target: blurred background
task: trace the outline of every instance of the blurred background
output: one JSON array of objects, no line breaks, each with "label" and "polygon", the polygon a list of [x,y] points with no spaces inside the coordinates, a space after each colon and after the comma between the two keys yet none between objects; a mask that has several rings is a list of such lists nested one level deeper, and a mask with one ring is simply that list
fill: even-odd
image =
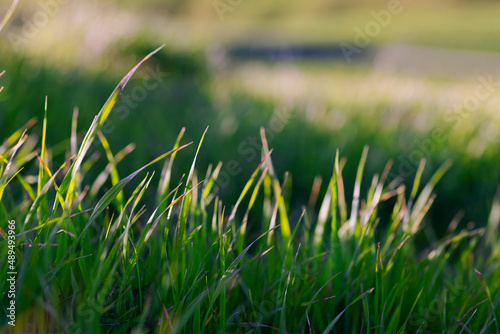
[{"label": "blurred background", "polygon": [[[485,224],[500,177],[498,172],[500,133],[500,20],[500,3],[496,1],[431,0],[314,0],[210,0],[206,1],[132,0],[21,0],[12,20],[0,35],[0,68],[7,71],[0,79],[0,133],[4,139],[35,117],[39,120],[30,132],[40,134],[45,99],[48,95],[48,145],[54,148],[51,153],[60,164],[66,160],[74,108],[78,107],[78,132],[82,136],[120,79],[144,56],[162,44],[167,44],[160,53],[143,65],[127,86],[103,131],[115,154],[133,141],[137,148],[118,166],[122,177],[171,148],[182,127],[187,127],[183,141],[198,142],[205,128],[210,126],[198,163],[199,175],[203,176],[208,165],[223,161],[219,191],[226,203],[233,203],[260,160],[260,127],[265,127],[276,170],[281,174],[290,171],[289,198],[293,212],[300,212],[301,206],[308,203],[315,176],[324,179],[320,192],[325,192],[331,174],[336,150],[347,160],[344,169],[347,199],[351,196],[356,171],[363,146],[370,146],[363,185],[367,190],[372,174],[381,173],[389,158],[395,161],[389,177],[411,185],[421,158],[427,160],[424,181],[447,159],[455,163],[437,187],[437,198],[428,218],[438,235],[443,233],[456,215],[465,215],[460,224]],[[177,178],[188,171],[195,149],[194,145],[179,155],[174,173]],[[94,146],[96,165],[87,177],[96,176],[107,162],[101,144]],[[10,1],[2,0],[0,7],[1,16],[10,5]]]}]

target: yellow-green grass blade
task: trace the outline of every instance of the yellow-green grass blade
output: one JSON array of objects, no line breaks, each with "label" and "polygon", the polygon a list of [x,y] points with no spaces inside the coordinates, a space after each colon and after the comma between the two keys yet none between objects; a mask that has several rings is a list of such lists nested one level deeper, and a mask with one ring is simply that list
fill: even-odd
[{"label": "yellow-green grass blade", "polygon": [[[112,168],[111,164],[109,162],[106,167],[97,177],[92,185],[90,189],[90,193],[91,197],[95,197],[98,193],[101,188],[108,178],[111,172]],[[124,159],[130,153],[135,150],[135,144],[129,144],[115,155],[114,160],[116,165]],[[117,182],[112,185],[117,183]]]},{"label": "yellow-green grass blade", "polygon": [[492,254],[492,258],[497,258],[500,253],[500,249],[498,246],[499,235],[500,217],[500,187],[499,187],[496,194],[494,198],[487,225],[486,244],[491,248]]},{"label": "yellow-green grass blade", "polygon": [[426,161],[425,159],[422,159],[417,170],[417,173],[415,178],[414,183],[411,194],[410,198],[410,202],[412,202],[414,198],[415,198],[419,187],[422,174],[425,167]]},{"label": "yellow-green grass blade", "polygon": [[[119,175],[116,166],[117,162],[111,150],[109,143],[101,131],[98,131],[98,136],[102,145],[104,149],[109,163],[110,169],[110,174],[112,185],[118,184],[119,180]],[[118,200],[119,205],[123,204],[123,192],[119,192],[117,196],[116,197],[117,202]]]},{"label": "yellow-green grass blade", "polygon": [[[177,198],[173,199],[172,201],[160,215],[156,219],[154,222],[149,221],[146,225],[147,229],[145,228],[142,233],[141,237],[138,243],[137,242],[137,247],[139,251],[138,253],[140,254],[152,235],[156,227],[160,221],[163,215],[168,211],[176,204],[185,196],[197,188],[197,187],[201,182],[188,191]],[[181,185],[180,183],[179,186],[172,190],[170,194],[174,194]],[[153,216],[150,217],[153,218]]]},{"label": "yellow-green grass blade", "polygon": [[[28,212],[24,221],[24,226],[25,226],[32,221],[33,215],[38,209],[41,205],[42,201],[46,200],[45,199],[45,196],[48,191],[52,185],[52,183],[55,179],[58,174],[66,167],[67,163],[67,161],[66,160],[52,176],[52,178],[49,178],[47,183],[43,186],[41,193],[37,195],[33,203]],[[55,211],[54,209],[53,215],[55,215]],[[56,200],[54,204],[58,203],[57,202]]]},{"label": "yellow-green grass blade", "polygon": [[80,234],[80,238],[82,237],[86,230],[93,222],[104,210],[111,202],[116,196],[133,178],[145,169],[149,167],[159,161],[167,157],[173,153],[178,151],[190,145],[192,143],[189,143],[166,153],[147,164],[123,179],[121,180],[108,191],[100,200],[97,204],[92,213],[87,224]]},{"label": "yellow-green grass blade", "polygon": [[372,188],[370,189],[370,193],[368,198],[369,204],[365,210],[362,221],[362,226],[368,223],[371,218],[373,219],[377,211],[377,207],[382,198],[383,188],[391,167],[392,167],[392,161],[389,161],[386,165],[382,174],[379,181],[378,177],[374,176],[373,181]]},{"label": "yellow-green grass blade", "polygon": [[[276,175],[272,164],[272,160],[269,158],[266,163],[269,171],[269,175],[271,176],[273,189],[274,190],[278,206],[280,218],[280,223],[282,236],[287,244],[290,237],[291,230],[287,214],[287,211],[283,197],[281,193],[282,191],[278,179]],[[263,148],[263,155],[269,155],[270,153],[264,128],[259,129],[261,133],[261,137]]]},{"label": "yellow-green grass blade", "polygon": [[32,201],[34,201],[36,197],[36,196],[35,192],[31,186],[22,175],[18,173],[17,176],[18,181],[19,181],[23,188],[26,192]]},{"label": "yellow-green grass blade", "polygon": [[434,188],[439,181],[452,165],[452,162],[449,160],[442,164],[438,169],[432,176],[430,180],[420,193],[411,211],[410,219],[410,223],[407,227],[406,231],[411,230],[412,233],[414,233],[419,229],[421,220],[425,214],[433,200],[432,192]]},{"label": "yellow-green grass blade", "polygon": [[345,160],[342,160],[342,162],[339,162],[339,160],[336,160],[335,165],[335,169],[337,181],[338,198],[338,202],[340,214],[340,222],[339,227],[347,221],[347,208],[346,206],[344,186],[342,174],[343,165],[345,164]]},{"label": "yellow-green grass blade", "polygon": [[332,193],[335,192],[333,188],[333,184],[334,180],[332,179],[329,184],[328,188],[322,203],[319,211],[318,216],[317,222],[313,237],[313,245],[318,252],[322,246],[322,242],[324,237],[325,225],[329,215],[329,211],[334,210],[331,207],[333,202]]},{"label": "yellow-green grass blade", "polygon": [[412,189],[409,200],[408,199],[407,209],[405,217],[403,221],[403,225],[405,230],[409,230],[410,219],[410,215],[412,207],[413,207],[413,203],[417,194],[418,189],[420,185],[422,175],[425,167],[426,161],[425,159],[422,159],[417,170]]},{"label": "yellow-green grass blade", "polygon": [[[49,168],[46,164],[41,157],[37,156],[38,159],[42,168],[50,179],[51,179],[53,185],[56,192],[56,197],[60,204],[64,211],[65,207],[64,199],[63,197],[58,186],[57,185]],[[40,189],[40,184],[39,187]]]},{"label": "yellow-green grass blade", "polygon": [[243,249],[244,242],[249,213],[253,206],[257,197],[260,187],[268,171],[267,166],[263,171],[254,189],[250,198],[248,206],[243,219],[242,222],[241,229],[240,227],[239,239],[236,248],[240,253]]},{"label": "yellow-green grass blade", "polygon": [[[4,74],[5,74],[6,71],[4,70],[0,72],[0,77]],[[2,86],[0,86],[0,93],[2,91],[4,87]]]},{"label": "yellow-green grass blade", "polygon": [[[29,129],[37,122],[37,118],[32,118],[24,125],[16,131],[10,136],[5,141],[0,147],[0,157],[3,157],[4,154],[5,156],[6,151],[10,150],[10,147],[16,143],[27,131]],[[6,160],[7,159],[3,158],[2,160]]]},{"label": "yellow-green grass blade", "polygon": [[21,136],[18,142],[11,150],[11,156],[9,161],[3,172],[0,176],[0,202],[2,198],[5,188],[9,182],[9,173],[13,163],[16,153],[19,149],[26,141],[28,137],[25,131]]},{"label": "yellow-green grass blade", "polygon": [[[164,166],[162,170],[160,182],[158,189],[158,202],[161,202],[166,194],[169,190],[169,187],[171,179],[171,173],[174,160],[176,156],[176,151],[169,159],[165,161]],[[180,132],[178,136],[174,145],[174,149],[178,148],[181,140],[185,132],[186,127],[183,127]]]},{"label": "yellow-green grass blade", "polygon": [[358,167],[355,184],[352,203],[351,214],[349,220],[347,224],[347,228],[346,233],[350,234],[354,233],[357,221],[358,215],[358,210],[360,198],[360,191],[363,173],[364,168],[368,152],[368,146],[365,146],[363,150],[361,158]]},{"label": "yellow-green grass blade", "polygon": [[[336,153],[334,167],[332,178],[331,189],[332,194],[331,203],[331,216],[332,214],[331,223],[330,248],[334,259],[333,268],[339,267],[342,262],[342,251],[338,232],[340,228],[346,221],[347,213],[345,201],[344,188],[339,159],[339,151],[337,148]],[[338,221],[337,212],[338,210],[339,212],[340,221]]]},{"label": "yellow-green grass blade", "polygon": [[254,182],[258,174],[258,173],[262,168],[264,164],[269,157],[272,152],[272,149],[264,158],[260,163],[252,174],[250,178],[245,185],[243,190],[240,195],[228,219],[229,225],[235,219],[236,213],[239,206],[244,197]]},{"label": "yellow-green grass blade", "polygon": [[[277,195],[276,199],[270,222],[269,227],[270,232],[269,232],[267,240],[267,244],[268,248],[271,244],[274,233],[274,229],[276,226],[277,214],[278,214],[281,197],[281,188]],[[287,239],[285,239],[286,244],[288,244]]]},{"label": "yellow-green grass blade", "polygon": [[24,226],[26,226],[32,221],[33,217],[33,215],[40,205],[40,203],[43,199],[45,195],[51,187],[52,185],[53,180],[58,174],[60,170],[59,170],[53,174],[53,178],[51,179],[45,184],[40,193],[36,198],[27,214],[25,219],[24,222]]},{"label": "yellow-green grass blade", "polygon": [[336,153],[334,165],[332,174],[331,183],[331,207],[330,212],[331,216],[332,242],[333,240],[333,233],[337,234],[338,229],[339,227],[339,223],[337,219],[338,206],[339,200],[339,196],[338,183],[336,169],[339,159],[339,152],[337,149]]},{"label": "yellow-green grass blade", "polygon": [[[187,218],[189,211],[192,197],[191,194],[184,196],[181,207],[181,213],[179,221],[179,231],[176,247],[178,256],[183,255],[181,251],[182,245],[184,244],[187,225]],[[191,187],[197,158],[202,144],[205,136],[208,130],[208,126],[204,132],[201,138],[199,143],[187,178],[186,186],[184,191],[186,194]]]},{"label": "yellow-green grass blade", "polygon": [[211,193],[212,190],[215,183],[218,178],[221,169],[223,164],[221,160],[211,174],[207,172],[207,176],[210,175],[205,180],[204,186],[202,194],[201,201],[202,209],[206,209],[204,208],[210,203],[213,198],[214,194]]},{"label": "yellow-green grass blade", "polygon": [[12,16],[19,2],[19,0],[14,0],[9,8],[6,13],[3,19],[0,23],[0,32],[1,32],[8,22]]},{"label": "yellow-green grass blade", "polygon": [[71,148],[71,156],[76,156],[77,154],[77,148],[78,150],[77,143],[78,139],[77,138],[77,126],[79,110],[76,106],[73,111],[72,121],[71,132],[70,144]]},{"label": "yellow-green grass blade", "polygon": [[190,170],[189,175],[188,173],[188,178],[186,182],[186,190],[190,188],[191,185],[194,172],[197,158],[205,136],[208,130],[208,127],[207,127],[204,132],[201,138],[196,151]]},{"label": "yellow-green grass blade", "polygon": [[128,247],[129,231],[132,225],[134,218],[133,218],[135,210],[140,201],[143,196],[145,191],[148,187],[154,175],[153,172],[149,179],[147,174],[146,176],[136,189],[132,197],[135,197],[131,210],[127,224],[123,233],[123,237],[122,242],[123,243],[122,254],[125,263],[127,259],[128,252],[127,245]]},{"label": "yellow-green grass blade", "polygon": [[47,122],[47,112],[48,98],[46,97],[45,99],[44,114],[42,132],[41,151],[40,156],[40,160],[38,178],[38,182],[37,191],[39,195],[42,188],[42,186],[45,182],[44,173],[44,167],[46,156],[46,144]]},{"label": "yellow-green grass blade", "polygon": [[163,45],[146,56],[133,68],[129,72],[120,82],[108,99],[101,110],[94,119],[81,145],[74,162],[70,168],[61,185],[61,190],[65,193],[67,190],[66,200],[70,205],[72,201],[78,173],[83,160],[99,130],[105,122],[117,100],[119,96],[132,76],[142,63],[158,52],[163,47]]}]

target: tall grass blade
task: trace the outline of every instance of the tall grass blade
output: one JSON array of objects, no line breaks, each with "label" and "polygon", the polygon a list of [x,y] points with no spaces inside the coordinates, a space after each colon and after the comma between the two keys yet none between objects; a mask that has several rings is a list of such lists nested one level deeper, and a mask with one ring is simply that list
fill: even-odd
[{"label": "tall grass blade", "polygon": [[9,8],[6,13],[3,19],[0,23],[0,32],[1,32],[8,22],[12,16],[19,2],[19,0],[14,0]]},{"label": "tall grass blade", "polygon": [[70,207],[72,202],[78,174],[83,160],[99,130],[107,119],[119,96],[132,76],[142,63],[143,63],[159,51],[163,47],[163,45],[146,56],[133,68],[129,72],[120,82],[110,96],[105,104],[92,123],[81,145],[74,162],[70,168],[61,185],[62,192],[67,192],[66,199]]},{"label": "tall grass blade", "polygon": [[132,173],[128,176],[121,180],[108,191],[99,201],[95,207],[91,215],[87,224],[80,234],[80,240],[83,235],[87,229],[94,221],[105,209],[123,188],[136,176],[145,169],[175,152],[176,152],[190,145],[190,143],[168,152],[164,154]]}]

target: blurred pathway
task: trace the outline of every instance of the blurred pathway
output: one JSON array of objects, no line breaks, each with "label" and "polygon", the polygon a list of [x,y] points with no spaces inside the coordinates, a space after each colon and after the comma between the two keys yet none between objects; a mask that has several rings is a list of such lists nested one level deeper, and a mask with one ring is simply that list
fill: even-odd
[{"label": "blurred pathway", "polygon": [[434,48],[400,44],[389,44],[378,49],[374,62],[374,69],[378,71],[416,75],[423,75],[466,78],[491,75],[495,77],[500,75],[500,53]]},{"label": "blurred pathway", "polygon": [[363,64],[372,64],[374,72],[386,72],[397,74],[418,75],[457,78],[475,78],[479,76],[500,76],[500,53],[425,47],[403,44],[391,44],[374,47],[370,46],[360,49],[358,53],[349,55],[349,64],[341,44],[329,44],[295,45],[267,46],[245,45],[227,47],[213,46],[207,50],[207,59],[210,64],[217,67],[222,66],[229,61],[235,63],[249,61],[264,61],[279,62],[302,61],[317,61],[350,65]]}]

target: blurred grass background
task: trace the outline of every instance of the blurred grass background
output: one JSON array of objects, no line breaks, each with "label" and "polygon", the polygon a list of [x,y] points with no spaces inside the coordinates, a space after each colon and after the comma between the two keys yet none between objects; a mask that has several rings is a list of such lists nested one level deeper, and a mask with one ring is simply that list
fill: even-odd
[{"label": "blurred grass background", "polygon": [[[168,46],[133,77],[110,118],[107,136],[114,153],[133,141],[137,148],[119,167],[124,176],[171,147],[180,129],[186,127],[186,140],[198,140],[207,124],[210,129],[199,158],[202,167],[222,160],[226,166],[234,159],[242,171],[231,176],[227,186],[220,188],[222,198],[231,203],[259,161],[239,146],[258,136],[261,125],[268,129],[277,110],[288,110],[288,119],[270,143],[276,168],[282,174],[288,170],[292,176],[292,205],[298,211],[307,200],[316,174],[329,179],[337,147],[347,159],[344,175],[347,185],[353,185],[358,160],[364,145],[371,146],[365,171],[370,175],[381,170],[388,159],[395,159],[393,173],[412,183],[420,157],[428,160],[427,177],[448,158],[455,164],[436,189],[438,196],[428,218],[439,234],[443,232],[456,214],[461,211],[466,215],[461,224],[486,222],[492,199],[500,180],[497,170],[500,120],[498,111],[500,94],[496,90],[475,108],[450,119],[450,113],[477,89],[477,77],[447,77],[378,72],[370,62],[353,65],[344,62],[266,61],[233,62],[221,67],[209,66],[206,54],[215,45],[269,45],[353,42],[354,29],[372,21],[371,11],[386,10],[389,1],[239,1],[220,17],[212,2],[186,1],[22,1],[13,19],[0,38],[0,65],[7,70],[0,83],[5,88],[0,97],[0,133],[4,138],[34,117],[42,118],[44,99],[48,95],[49,147],[60,147],[50,153],[62,164],[68,157],[60,153],[66,151],[73,108],[79,108],[79,129],[82,135],[121,77],[143,56],[164,42]],[[371,38],[370,47],[393,43],[488,52],[499,51],[500,23],[496,18],[500,5],[494,1],[423,1],[400,1],[403,8],[379,34]],[[178,159],[177,172],[188,170],[190,161]],[[149,90],[145,83],[154,84],[154,73],[160,73],[160,85]],[[442,140],[429,142],[435,128],[442,132]],[[9,3],[0,4],[0,11],[4,13]],[[104,156],[103,149],[97,145],[94,150]],[[428,150],[420,155],[422,145]]]}]

